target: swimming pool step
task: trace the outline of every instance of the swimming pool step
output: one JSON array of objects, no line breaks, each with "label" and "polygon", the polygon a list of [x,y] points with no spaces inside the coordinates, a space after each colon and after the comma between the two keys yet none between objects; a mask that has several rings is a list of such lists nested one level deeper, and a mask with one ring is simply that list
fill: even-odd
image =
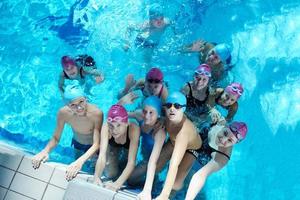
[{"label": "swimming pool step", "polygon": [[82,199],[86,200],[91,199],[112,199],[116,200],[135,199],[135,194],[133,193],[121,191],[117,193],[87,182],[92,179],[92,175],[82,173],[77,175],[77,177],[71,182],[66,181],[65,177],[66,165],[58,163],[44,163],[36,170],[32,169],[31,159],[32,155],[27,154],[21,150],[10,146],[0,141],[0,200],[30,200],[34,199],[39,200],[59,200],[68,199],[76,200]]}]

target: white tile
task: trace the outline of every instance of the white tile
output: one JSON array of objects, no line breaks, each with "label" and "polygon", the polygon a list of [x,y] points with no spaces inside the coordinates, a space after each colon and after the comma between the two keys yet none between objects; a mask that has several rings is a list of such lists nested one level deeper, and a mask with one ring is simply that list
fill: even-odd
[{"label": "white tile", "polygon": [[32,198],[29,198],[20,194],[16,193],[12,191],[8,191],[7,196],[6,194],[5,200],[32,200]]},{"label": "white tile", "polygon": [[18,170],[18,172],[22,173],[27,175],[38,179],[47,182],[49,182],[51,176],[54,169],[54,168],[50,166],[45,163],[42,163],[39,168],[35,170],[32,166],[31,158],[26,156],[25,155]]},{"label": "white tile", "polygon": [[5,188],[9,188],[9,186],[13,178],[15,171],[13,171],[11,170],[0,166],[0,186],[4,187]]},{"label": "white tile", "polygon": [[41,199],[44,192],[47,184],[46,183],[41,181],[22,174],[18,173],[17,172],[9,189],[19,193],[20,193],[32,198],[37,199]]},{"label": "white tile", "polygon": [[[69,182],[67,181],[65,177],[66,171],[66,167],[64,167],[58,166],[60,167],[56,167],[50,181],[50,184],[66,189],[68,185]],[[86,181],[87,180],[87,176],[82,174],[78,174],[75,179],[78,180],[82,180]]]},{"label": "white tile", "polygon": [[5,188],[0,187],[0,199],[3,200],[7,192],[7,189]]},{"label": "white tile", "polygon": [[70,182],[67,189],[65,193],[64,200],[73,200],[82,199],[97,200],[101,199],[102,200],[113,200],[113,198],[115,194],[116,193],[112,191],[93,184],[85,182],[86,181],[84,181],[75,180]]},{"label": "white tile", "polygon": [[63,200],[63,195],[64,197],[65,190],[62,189],[55,186],[49,184],[43,197],[43,200]]},{"label": "white tile", "polygon": [[0,146],[0,166],[3,166],[13,170],[16,171],[23,157],[23,154],[20,154],[20,152],[9,149],[2,146]]},{"label": "white tile", "polygon": [[114,198],[114,200],[135,200],[137,199],[135,195],[132,194],[134,193],[125,192],[122,191],[118,192]]}]

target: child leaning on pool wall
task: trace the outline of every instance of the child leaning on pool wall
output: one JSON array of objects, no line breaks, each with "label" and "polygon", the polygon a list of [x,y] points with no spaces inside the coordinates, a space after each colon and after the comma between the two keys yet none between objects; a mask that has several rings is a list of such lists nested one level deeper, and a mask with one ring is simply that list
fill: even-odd
[{"label": "child leaning on pool wall", "polygon": [[[92,76],[97,84],[102,82],[104,79],[103,74],[97,69],[95,68],[96,64],[94,60],[91,56],[79,57],[76,60],[70,56],[63,56],[61,59],[61,65],[63,69],[59,76],[58,85],[60,91],[62,96],[63,96],[64,88],[66,85],[66,80],[77,80],[80,84],[83,87],[86,81],[86,76]],[[95,67],[91,70],[87,70],[92,67]]]},{"label": "child leaning on pool wall", "polygon": [[44,149],[32,158],[32,164],[34,169],[39,168],[40,164],[48,160],[50,152],[54,149],[59,142],[64,128],[65,124],[69,124],[71,126],[73,133],[72,145],[74,149],[76,157],[76,160],[67,167],[66,174],[66,179],[69,180],[73,179],[81,169],[83,165],[99,148],[100,132],[103,118],[103,114],[101,110],[95,105],[88,103],[82,88],[77,84],[72,85],[68,85],[65,89],[64,96],[64,100],[66,105],[59,109],[57,116],[56,127],[52,137]]},{"label": "child leaning on pool wall", "polygon": [[[207,178],[212,174],[222,169],[228,162],[230,158],[233,146],[241,141],[246,137],[248,130],[247,125],[243,122],[233,122],[228,125],[216,125],[211,128],[208,133],[207,139],[204,139],[202,147],[205,147],[199,151],[197,161],[199,161],[202,166],[193,176],[190,182],[186,195],[185,200],[194,200],[203,187],[205,183]],[[211,155],[206,155],[210,147]],[[208,160],[202,160],[203,156],[205,156]],[[204,161],[206,163],[201,163]]]},{"label": "child leaning on pool wall", "polygon": [[166,137],[165,129],[161,126],[157,127],[160,123],[161,117],[162,104],[160,99],[156,96],[150,96],[143,101],[142,112],[135,116],[135,118],[139,123],[141,131],[141,149],[142,161],[138,163],[127,182],[131,187],[140,186],[144,184],[143,190],[138,196],[138,198],[144,200],[151,199],[151,192],[155,175],[156,168],[159,156]]},{"label": "child leaning on pool wall", "polygon": [[184,114],[186,103],[186,97],[182,93],[178,92],[172,92],[168,97],[164,106],[165,110],[166,117],[165,124],[166,130],[169,134],[169,139],[164,145],[159,158],[157,166],[157,172],[161,170],[166,163],[170,160],[169,168],[163,189],[159,196],[155,199],[160,200],[168,199],[172,191],[173,195],[177,191],[181,189],[184,181],[195,160],[195,157],[191,151],[199,149],[202,145],[202,141],[194,125]]},{"label": "child leaning on pool wall", "polygon": [[[124,107],[120,105],[115,104],[109,109],[108,113],[108,117],[106,123],[102,126],[101,135],[100,153],[97,161],[94,176],[94,183],[99,185],[103,185],[107,188],[117,192],[121,187],[129,177],[133,170],[135,166],[136,159],[139,142],[140,129],[139,126],[134,123],[128,121],[128,114]],[[108,173],[108,178],[117,178],[112,182],[107,182],[103,184],[100,178],[104,172],[105,166]],[[125,161],[126,163],[125,167],[122,172],[118,165]],[[125,158],[121,155],[127,155],[127,163]]]}]

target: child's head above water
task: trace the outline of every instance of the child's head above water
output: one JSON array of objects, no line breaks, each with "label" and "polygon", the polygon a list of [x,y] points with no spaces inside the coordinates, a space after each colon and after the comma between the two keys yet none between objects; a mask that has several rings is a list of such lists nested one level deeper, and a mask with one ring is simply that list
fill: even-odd
[{"label": "child's head above water", "polygon": [[64,71],[69,78],[76,78],[78,74],[79,71],[78,70],[75,60],[69,56],[63,56],[61,59],[61,64]]}]

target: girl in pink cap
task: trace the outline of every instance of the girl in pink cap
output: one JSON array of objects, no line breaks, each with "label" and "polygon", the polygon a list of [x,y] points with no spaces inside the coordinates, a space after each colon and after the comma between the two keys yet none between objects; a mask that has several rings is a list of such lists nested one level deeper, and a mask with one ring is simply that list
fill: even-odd
[{"label": "girl in pink cap", "polygon": [[202,145],[200,149],[194,151],[194,155],[202,167],[194,174],[189,185],[188,190],[186,194],[186,200],[193,200],[203,187],[208,176],[215,172],[220,170],[226,165],[230,158],[232,150],[234,145],[243,140],[246,136],[248,130],[247,125],[243,122],[233,122],[228,125],[217,125],[213,126],[210,130],[204,130],[200,133],[202,141]]},{"label": "girl in pink cap", "polygon": [[152,96],[153,95],[158,97],[164,102],[168,95],[168,91],[166,86],[165,86],[163,78],[163,74],[161,70],[159,68],[153,67],[147,73],[145,79],[141,79],[137,81],[136,82],[131,74],[126,77],[126,84],[124,89],[120,92],[118,96],[119,100],[119,104],[130,104],[134,102],[134,100],[138,98],[138,97],[134,91],[140,90],[142,93],[144,97]]},{"label": "girl in pink cap", "polygon": [[[128,122],[128,114],[124,107],[116,104],[111,107],[108,114],[107,122],[103,126],[101,132],[100,149],[100,153],[97,162],[94,175],[94,183],[99,185],[103,185],[102,182],[100,178],[103,173],[107,162],[108,164],[108,169],[106,175],[108,178],[113,179],[113,182],[106,182],[104,185],[107,188],[117,192],[120,188],[129,177],[135,166],[136,158],[138,147],[139,142],[140,128],[134,123]],[[120,172],[120,168],[124,168],[121,174]],[[106,154],[108,156],[106,159]]]},{"label": "girl in pink cap", "polygon": [[93,76],[95,80],[96,83],[101,83],[104,79],[103,75],[99,70],[95,69],[91,70],[87,70],[86,66],[90,65],[90,67],[95,66],[95,62],[91,56],[87,56],[86,59],[85,59],[79,62],[71,57],[72,56],[63,56],[61,59],[61,65],[63,69],[59,77],[58,85],[61,92],[61,94],[63,94],[66,80],[77,80],[81,86],[85,84],[86,76]]},{"label": "girl in pink cap", "polygon": [[225,117],[226,121],[231,121],[236,113],[238,109],[238,100],[241,96],[243,94],[244,90],[241,84],[236,82],[229,84],[225,89],[221,88],[217,88],[212,92],[211,92],[209,96],[208,103],[210,107],[214,107],[215,105],[219,105],[223,108],[227,110],[228,112],[227,116]]}]

